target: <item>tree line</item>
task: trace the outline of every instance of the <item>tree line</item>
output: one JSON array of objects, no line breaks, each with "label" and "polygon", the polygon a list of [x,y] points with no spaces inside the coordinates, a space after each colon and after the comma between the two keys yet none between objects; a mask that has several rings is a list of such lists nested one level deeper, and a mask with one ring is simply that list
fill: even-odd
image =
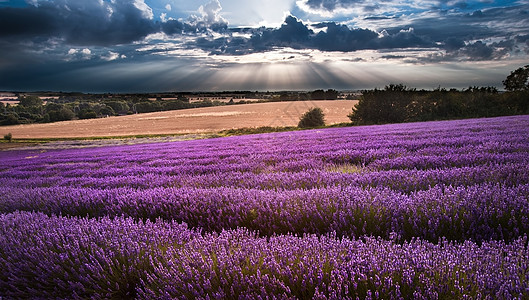
[{"label": "tree line", "polygon": [[0,125],[7,125],[37,123],[44,123],[77,119],[87,119],[129,114],[159,111],[210,106],[215,104],[206,101],[191,103],[182,99],[165,101],[151,101],[145,98],[140,97],[136,98],[95,100],[91,99],[86,100],[82,99],[69,100],[61,99],[48,101],[46,104],[37,96],[20,96],[18,105],[5,105],[0,102]]},{"label": "tree line", "polygon": [[[32,95],[18,97],[19,103],[15,105],[0,103],[0,125],[8,125],[38,123],[44,123],[77,119],[88,119],[130,114],[154,112],[226,105],[253,103],[244,99],[246,97],[260,97],[264,95],[255,95],[250,92],[244,92],[243,97],[226,102],[217,100],[225,93],[211,94],[219,97],[204,97],[199,101],[190,102],[189,98],[184,94],[177,95],[176,99],[165,100],[158,96],[155,100],[150,100],[148,95],[125,95],[109,97],[102,95],[87,95],[81,94],[63,95],[56,99],[48,100],[46,104],[40,97]],[[326,91],[318,90],[310,92],[266,92],[267,98],[256,102],[298,101],[315,99],[320,100],[333,100],[338,98],[339,92],[331,89]]]},{"label": "tree line", "polygon": [[352,113],[348,116],[354,125],[362,125],[424,121],[486,117],[492,117],[510,115],[529,114],[529,65],[512,72],[503,82],[506,92],[501,92],[493,87],[472,87],[462,90],[438,88],[432,91],[419,90],[400,84],[391,84],[382,89],[364,91],[360,100],[353,108]]}]

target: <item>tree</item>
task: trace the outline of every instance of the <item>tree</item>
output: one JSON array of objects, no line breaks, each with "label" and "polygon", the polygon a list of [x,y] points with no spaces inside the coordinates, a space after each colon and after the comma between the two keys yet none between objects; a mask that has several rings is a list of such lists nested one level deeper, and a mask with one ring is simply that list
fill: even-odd
[{"label": "tree", "polygon": [[319,89],[320,90],[316,90],[310,93],[310,99],[317,100],[336,100],[339,94],[340,93],[333,89],[329,89],[326,91]]},{"label": "tree", "polygon": [[19,101],[19,105],[27,107],[40,106],[44,105],[43,104],[43,102],[39,97],[35,96],[23,96],[18,98]]},{"label": "tree", "polygon": [[106,101],[105,104],[113,109],[114,112],[118,114],[126,114],[129,109],[127,102],[123,101]]},{"label": "tree", "polygon": [[53,122],[58,121],[63,121],[72,120],[75,116],[74,112],[72,111],[68,108],[64,106],[57,110],[53,110],[49,111],[47,115],[49,116],[45,119],[48,119],[49,117],[49,121]]},{"label": "tree", "polygon": [[317,108],[312,108],[310,109],[302,115],[298,124],[298,127],[303,128],[307,128],[323,126],[325,125],[324,116],[324,114],[321,108],[315,107]]},{"label": "tree", "polygon": [[99,114],[103,116],[114,116],[115,114],[115,112],[112,107],[106,105],[100,109]]},{"label": "tree", "polygon": [[92,119],[97,118],[97,114],[95,111],[91,110],[84,109],[80,111],[79,110],[78,117],[80,119]]},{"label": "tree", "polygon": [[405,122],[407,118],[407,106],[413,101],[412,96],[416,93],[416,89],[411,89],[402,84],[390,84],[383,90],[376,89],[368,91],[364,91],[360,100],[353,108],[353,112],[348,116],[354,124],[372,124],[395,123]]},{"label": "tree", "polygon": [[14,113],[10,113],[5,116],[2,116],[0,123],[2,125],[14,125],[19,124],[19,119],[18,114]]},{"label": "tree", "polygon": [[516,70],[511,72],[511,74],[502,82],[506,90],[511,91],[518,91],[529,90],[529,65],[519,68]]}]

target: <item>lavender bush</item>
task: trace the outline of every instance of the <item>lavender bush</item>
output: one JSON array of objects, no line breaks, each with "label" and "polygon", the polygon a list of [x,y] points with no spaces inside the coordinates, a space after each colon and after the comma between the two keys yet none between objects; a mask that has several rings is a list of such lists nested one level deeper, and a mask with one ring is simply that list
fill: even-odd
[{"label": "lavender bush", "polygon": [[442,240],[437,244],[416,240],[400,244],[394,241],[368,237],[361,239],[339,239],[332,234],[295,236],[288,234],[265,238],[243,229],[201,234],[174,222],[137,222],[129,218],[106,218],[49,217],[40,213],[18,212],[0,216],[0,290],[7,298],[127,298],[132,297],[149,299],[184,298],[324,298],[408,299],[413,298],[478,298],[523,299],[529,296],[529,254],[526,238],[520,238],[508,244],[502,241],[486,242],[479,246],[469,241],[458,244]]},{"label": "lavender bush", "polygon": [[256,296],[286,298],[521,298],[529,298],[527,243],[529,218],[529,116],[311,130],[203,140],[76,149],[4,151],[0,155],[0,271],[0,297],[117,298],[129,297],[150,298],[252,298]]}]

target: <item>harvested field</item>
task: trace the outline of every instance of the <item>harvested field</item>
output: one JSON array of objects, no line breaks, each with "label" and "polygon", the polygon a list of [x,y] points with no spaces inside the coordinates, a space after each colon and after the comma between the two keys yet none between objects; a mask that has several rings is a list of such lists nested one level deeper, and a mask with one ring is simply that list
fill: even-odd
[{"label": "harvested field", "polygon": [[261,103],[192,109],[150,113],[99,119],[79,120],[42,124],[32,124],[0,127],[0,136],[11,132],[14,138],[72,138],[144,135],[171,134],[207,133],[236,128],[270,126],[274,127],[287,126],[296,126],[301,115],[311,107],[319,107],[324,111],[327,125],[349,121],[347,115],[351,112],[352,108],[358,101],[346,100],[336,100],[334,101],[306,101]]}]

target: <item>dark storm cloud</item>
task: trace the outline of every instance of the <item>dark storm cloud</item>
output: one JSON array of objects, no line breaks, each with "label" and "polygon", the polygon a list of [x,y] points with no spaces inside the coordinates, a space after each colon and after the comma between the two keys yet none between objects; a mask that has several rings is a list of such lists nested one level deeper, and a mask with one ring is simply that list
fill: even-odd
[{"label": "dark storm cloud", "polygon": [[472,59],[479,60],[491,59],[494,52],[494,49],[490,46],[487,45],[481,41],[477,41],[477,42],[468,45],[463,49],[463,53],[465,54]]},{"label": "dark storm cloud", "polygon": [[[470,44],[467,42],[505,35],[506,28],[488,26],[496,20],[508,18],[518,28],[527,29],[529,25],[523,7],[502,8],[455,15],[443,15],[438,18],[424,18],[412,20],[404,26],[386,28],[381,32],[363,28],[354,28],[335,22],[326,22],[309,26],[292,16],[288,16],[279,28],[263,28],[246,29],[252,38],[231,36],[239,29],[229,29],[227,23],[219,14],[221,8],[219,2],[214,0],[200,8],[200,16],[191,15],[187,20],[169,20],[165,22],[156,22],[152,20],[152,13],[147,6],[141,7],[136,3],[143,1],[121,0],[111,2],[64,0],[56,1],[39,1],[37,6],[30,5],[26,7],[0,7],[0,37],[5,41],[16,41],[28,40],[36,43],[37,39],[55,38],[62,39],[67,45],[109,46],[140,41],[149,34],[159,32],[172,36],[202,34],[195,40],[187,43],[184,47],[197,47],[213,54],[229,54],[236,55],[269,50],[280,47],[290,47],[296,49],[317,49],[323,51],[344,51],[414,48],[442,48],[449,52],[463,53],[475,59],[491,57],[495,54],[493,47],[504,47],[500,45]],[[365,2],[364,0],[307,0],[308,5],[333,9],[339,6],[352,5]],[[518,41],[523,43],[528,32],[520,32]],[[210,30],[221,33],[223,37],[209,35]]]},{"label": "dark storm cloud", "polygon": [[446,40],[450,37],[465,40],[472,40],[485,39],[493,37],[501,37],[519,34],[527,34],[529,29],[529,16],[525,13],[529,6],[519,6],[499,8],[493,8],[482,11],[462,14],[451,14],[445,13],[435,17],[427,18],[420,18],[409,22],[408,26],[415,28],[416,34],[429,36],[436,40]]},{"label": "dark storm cloud", "polygon": [[[346,52],[365,50],[377,51],[373,59],[394,60],[416,63],[455,62],[497,60],[529,52],[529,4],[476,10],[476,2],[468,4],[442,0],[437,2],[439,8],[423,15],[389,14],[366,14],[355,19],[309,23],[289,15],[280,27],[240,28],[229,28],[226,20],[222,18],[220,2],[214,0],[200,7],[196,14],[180,20],[162,18],[163,22],[155,20],[151,9],[141,0],[117,0],[113,1],[85,0],[32,0],[39,5],[13,6],[0,6],[0,89],[46,89],[51,88],[67,90],[131,90],[132,86],[147,90],[152,86],[160,86],[161,90],[172,88],[153,81],[171,77],[185,87],[195,85],[207,71],[213,68],[220,70],[227,66],[225,62],[239,58],[215,58],[216,55],[240,55],[270,51],[285,48]],[[310,0],[303,2],[316,9],[330,11],[343,8],[354,8],[364,12],[381,10],[365,0]],[[383,8],[394,5],[396,1],[390,0],[376,3]],[[351,54],[351,61],[364,61],[371,62],[371,58],[356,58]],[[455,12],[445,9],[447,5],[466,10]],[[343,62],[348,55],[338,55]],[[285,57],[290,58],[290,49]]]},{"label": "dark storm cloud", "polygon": [[378,38],[378,34],[377,33],[367,29],[350,29],[349,27],[331,22],[332,23],[325,23],[326,27],[326,31],[321,31],[315,36],[313,41],[316,48],[326,51],[343,51],[345,52],[354,50],[365,49],[368,45],[370,43]]},{"label": "dark storm cloud", "polygon": [[[212,54],[219,54],[238,55],[257,52],[268,51],[279,48],[287,47],[295,49],[315,49],[323,51],[331,51],[352,52],[360,50],[391,50],[418,49],[445,50],[444,53],[412,59],[406,61],[427,62],[452,61],[465,60],[473,61],[502,59],[512,51],[519,50],[519,43],[529,43],[528,35],[509,36],[502,28],[500,23],[498,28],[490,28],[475,20],[477,16],[474,13],[456,16],[449,16],[438,19],[420,19],[412,22],[407,26],[394,27],[378,32],[369,29],[355,28],[334,22],[325,22],[309,25],[305,24],[294,16],[288,16],[280,28],[267,28],[227,29],[227,34],[220,38],[201,37],[187,46],[202,49]],[[515,9],[504,10],[504,14],[515,16],[510,19],[519,24],[520,29],[527,28],[525,19],[515,17],[520,15],[519,11]],[[480,13],[479,18],[490,24],[499,11],[492,10]],[[250,35],[250,38],[230,36],[235,33]],[[490,38],[495,38],[498,42],[484,42]],[[402,55],[383,57],[395,59]]]},{"label": "dark storm cloud", "polygon": [[50,14],[49,10],[41,10],[32,6],[25,8],[18,8],[6,7],[0,8],[0,37],[5,38],[12,38],[10,37],[23,38],[32,37],[42,35],[48,35],[58,30],[57,26],[53,19],[55,14]]},{"label": "dark storm cloud", "polygon": [[214,39],[200,38],[194,45],[216,54],[222,53],[227,54],[241,54],[253,52],[267,51],[278,48],[285,47],[296,49],[315,49],[323,51],[333,51],[350,52],[360,50],[396,49],[414,47],[434,47],[433,43],[426,37],[417,36],[413,29],[400,30],[392,34],[385,31],[382,35],[369,29],[351,28],[345,25],[332,22],[327,22],[314,25],[313,27],[321,30],[317,33],[301,21],[292,16],[288,16],[280,28],[275,29],[271,28],[248,29],[247,33],[251,33],[251,38],[232,38],[226,37]]},{"label": "dark storm cloud", "polygon": [[312,35],[315,33],[293,16],[288,16],[285,21],[279,29],[264,29],[259,33],[253,35],[249,43],[257,50],[267,50],[276,47],[291,47],[296,49],[305,48],[310,44]]},{"label": "dark storm cloud", "polygon": [[58,38],[71,45],[106,46],[130,43],[141,40],[149,34],[161,31],[169,35],[187,33],[198,33],[210,30],[219,32],[227,30],[227,22],[219,15],[220,5],[217,1],[213,1],[201,7],[199,16],[192,15],[186,21],[170,20],[160,23],[153,20],[152,11],[142,0],[119,0],[110,2],[93,0],[59,0],[55,1],[38,1],[36,5],[30,5],[23,7],[0,7],[0,39],[14,41],[31,40],[37,38]]},{"label": "dark storm cloud", "polygon": [[465,46],[464,40],[454,37],[448,37],[444,42],[444,43],[443,47],[448,51],[455,51],[460,49]]},{"label": "dark storm cloud", "polygon": [[149,17],[148,12],[137,6],[134,2],[121,0],[112,2],[102,2],[91,0],[83,1],[67,0],[59,1],[39,1],[37,6],[30,5],[26,7],[13,8],[9,7],[0,8],[0,38],[14,40],[30,39],[37,37],[57,38],[64,39],[68,44],[83,45],[111,45],[127,43],[136,41],[157,30],[155,25]]}]

